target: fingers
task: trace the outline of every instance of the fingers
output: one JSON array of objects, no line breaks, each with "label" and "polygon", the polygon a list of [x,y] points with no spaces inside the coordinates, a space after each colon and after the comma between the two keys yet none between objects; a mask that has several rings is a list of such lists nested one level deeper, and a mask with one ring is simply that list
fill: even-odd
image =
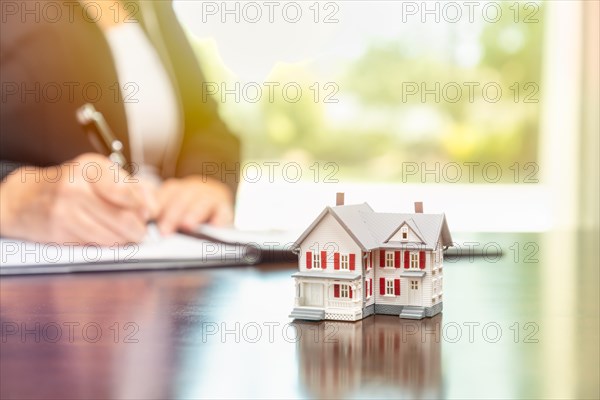
[{"label": "fingers", "polygon": [[158,193],[157,189],[153,184],[142,181],[141,183],[146,204],[148,208],[150,216],[150,219],[157,219],[160,212],[160,206],[158,200]]},{"label": "fingers", "polygon": [[123,181],[127,174],[100,154],[85,154],[61,165],[60,179],[51,182],[30,180],[23,182],[19,180],[9,179],[2,183],[2,235],[41,242],[56,241],[64,242],[73,241],[81,244],[94,243],[106,245],[121,244],[141,241],[146,233],[146,222],[149,217],[150,209],[158,207],[152,204],[153,193],[146,191],[140,183]]},{"label": "fingers", "polygon": [[98,200],[97,204],[87,204],[82,206],[82,209],[88,213],[98,226],[110,232],[113,238],[111,244],[118,243],[128,243],[133,242],[138,243],[144,238],[146,231],[146,220],[139,215],[136,211],[121,209],[110,204]]},{"label": "fingers", "polygon": [[60,229],[60,235],[65,242],[74,242],[80,244],[96,243],[102,246],[110,246],[116,243],[123,244],[128,242],[122,238],[117,237],[111,230],[99,223],[91,214],[77,210],[72,217],[72,221]]},{"label": "fingers", "polygon": [[137,182],[115,182],[108,179],[102,179],[96,184],[92,185],[95,193],[105,201],[119,208],[132,210],[136,210],[144,219],[148,220],[151,215],[151,208],[149,204],[149,195],[141,185]]},{"label": "fingers", "polygon": [[150,216],[150,208],[148,204],[148,196],[138,179],[132,176],[117,165],[103,156],[95,154],[85,154],[74,160],[82,172],[82,178],[89,184],[96,195],[117,207],[125,209],[137,210],[147,220]]},{"label": "fingers", "polygon": [[124,244],[141,241],[146,233],[145,221],[135,211],[118,208],[89,192],[80,192],[78,197],[73,199],[63,198],[52,212],[51,235],[55,239],[72,240],[82,244],[93,242],[104,245]]},{"label": "fingers", "polygon": [[138,210],[141,215],[146,215],[146,219],[150,217],[150,208],[148,204],[147,195],[143,189],[143,188],[135,184],[121,183],[113,185],[93,185],[97,195],[103,198],[107,202],[112,204],[117,207],[125,209]]},{"label": "fingers", "polygon": [[204,199],[204,201],[200,200],[190,204],[185,214],[181,220],[179,224],[180,228],[185,231],[189,232],[194,230],[199,224],[208,221],[214,215],[215,209],[215,204],[208,201],[205,201],[209,199]]},{"label": "fingers", "polygon": [[74,176],[81,178],[73,182],[67,182],[62,185],[63,190],[59,192],[59,213],[69,220],[68,230],[85,242],[93,242],[111,245],[116,243],[121,244],[141,241],[145,234],[145,224],[149,217],[149,212],[145,193],[140,183],[136,181],[125,171],[102,155],[96,154],[84,154],[73,160],[76,167],[82,172]]},{"label": "fingers", "polygon": [[158,198],[161,210],[159,217],[159,228],[162,234],[171,234],[181,227],[181,223],[186,217],[194,203],[197,195],[196,191],[190,190],[185,190],[180,183],[180,182],[166,182],[164,188],[160,193]]},{"label": "fingers", "polygon": [[177,230],[192,231],[198,224],[209,221],[218,226],[229,225],[233,222],[233,213],[232,196],[228,193],[229,189],[219,182],[205,182],[200,178],[170,179],[160,188],[158,197],[161,210],[158,220],[161,233],[169,234]]},{"label": "fingers", "polygon": [[[157,217],[160,230],[165,235],[177,230],[192,231],[199,223],[208,222],[217,225],[229,225],[233,220],[233,192],[221,182],[196,176],[169,180],[157,189],[143,181],[130,183],[124,179],[130,177],[117,166],[104,157],[96,154],[85,154],[60,166],[64,170],[59,181],[50,182],[20,181],[8,178],[2,185],[2,205],[0,212],[3,221],[2,234],[37,241],[73,241],[81,243],[96,243],[104,245],[122,244],[141,241],[146,233],[146,223],[150,217]],[[7,198],[7,192],[12,196]]]},{"label": "fingers", "polygon": [[233,208],[230,204],[226,203],[222,203],[217,206],[212,216],[209,221],[210,224],[221,227],[229,226],[233,224],[234,215]]}]

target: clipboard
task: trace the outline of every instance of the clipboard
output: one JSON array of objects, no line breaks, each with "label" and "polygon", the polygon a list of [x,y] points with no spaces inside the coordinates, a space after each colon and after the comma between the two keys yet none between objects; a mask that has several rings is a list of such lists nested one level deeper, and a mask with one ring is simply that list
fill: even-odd
[{"label": "clipboard", "polygon": [[221,243],[177,233],[170,236],[153,239],[149,236],[143,243],[120,246],[103,247],[93,244],[81,246],[73,244],[43,243],[29,242],[7,238],[0,238],[0,276],[46,274],[83,272],[149,270],[195,268],[226,266],[246,266],[255,264],[260,261],[260,254],[254,246],[229,243]]}]

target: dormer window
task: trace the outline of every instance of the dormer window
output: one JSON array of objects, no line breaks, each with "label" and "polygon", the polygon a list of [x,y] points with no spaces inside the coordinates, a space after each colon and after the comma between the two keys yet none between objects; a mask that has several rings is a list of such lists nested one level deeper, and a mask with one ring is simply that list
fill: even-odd
[{"label": "dormer window", "polygon": [[402,240],[408,240],[408,227],[404,226],[401,229],[401,236]]}]

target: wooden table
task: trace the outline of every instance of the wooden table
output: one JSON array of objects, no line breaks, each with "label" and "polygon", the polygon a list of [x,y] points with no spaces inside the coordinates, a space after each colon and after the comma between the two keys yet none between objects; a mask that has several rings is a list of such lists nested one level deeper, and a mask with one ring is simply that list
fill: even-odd
[{"label": "wooden table", "polygon": [[293,264],[266,264],[250,267],[143,272],[95,273],[49,276],[6,277],[0,280],[0,311],[2,330],[0,361],[1,398],[52,398],[56,399],[145,398],[400,398],[489,398],[598,397],[598,288],[597,235],[493,235],[489,238],[502,238],[503,257],[478,257],[446,260],[444,274],[444,314],[420,321],[401,320],[391,316],[373,316],[357,323],[327,322],[317,323],[293,322],[287,317],[293,306]]}]

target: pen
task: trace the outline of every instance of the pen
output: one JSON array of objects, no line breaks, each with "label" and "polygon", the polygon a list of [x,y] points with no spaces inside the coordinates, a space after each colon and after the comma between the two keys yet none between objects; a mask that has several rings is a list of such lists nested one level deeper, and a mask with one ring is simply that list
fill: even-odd
[{"label": "pen", "polygon": [[[97,111],[92,104],[87,103],[77,109],[76,113],[77,119],[81,126],[88,132],[89,138],[92,143],[100,152],[107,151],[109,154],[108,158],[130,173],[134,173],[123,152],[123,143],[117,139],[101,112]],[[157,240],[160,236],[154,220],[148,221],[148,232],[150,237]],[[98,149],[103,144],[105,149]],[[99,143],[98,138],[100,138],[102,143]]]},{"label": "pen", "polygon": [[76,113],[78,121],[88,132],[91,142],[98,148],[98,143],[97,138],[100,137],[109,154],[109,159],[117,164],[121,167],[131,172],[128,168],[127,161],[122,151],[123,150],[123,146],[122,142],[116,139],[111,129],[103,116],[92,104],[87,103],[77,109]]}]

